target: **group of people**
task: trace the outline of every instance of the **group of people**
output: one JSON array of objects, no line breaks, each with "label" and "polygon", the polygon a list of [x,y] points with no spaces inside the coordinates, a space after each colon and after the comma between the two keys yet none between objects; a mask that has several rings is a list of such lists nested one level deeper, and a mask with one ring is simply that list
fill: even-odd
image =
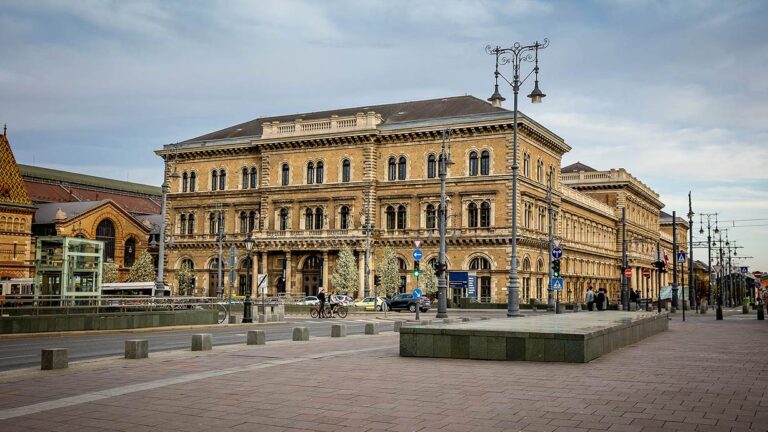
[{"label": "group of people", "polygon": [[[587,291],[585,300],[587,304],[588,310],[592,311],[596,308],[598,311],[607,310],[608,300],[607,292],[605,288],[600,288],[596,294],[590,284]],[[640,295],[638,290],[630,290],[630,301],[637,304],[639,308]]]},{"label": "group of people", "polygon": [[327,297],[322,287],[321,289],[320,287],[317,297],[319,301],[319,305],[320,317],[323,318],[325,311],[325,303],[328,302],[330,311],[330,318],[334,317],[335,310],[340,303],[340,301],[337,296],[331,293]]}]

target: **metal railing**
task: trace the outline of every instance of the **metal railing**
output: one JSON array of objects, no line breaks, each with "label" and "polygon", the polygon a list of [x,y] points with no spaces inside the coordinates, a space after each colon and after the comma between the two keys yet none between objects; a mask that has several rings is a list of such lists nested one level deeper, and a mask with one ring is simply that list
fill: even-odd
[{"label": "metal railing", "polygon": [[74,297],[15,295],[9,295],[0,300],[0,317],[53,315],[97,314],[184,310],[195,309],[218,309],[221,303],[220,299],[213,297],[168,297],[134,296],[127,297],[117,296],[80,296]]}]

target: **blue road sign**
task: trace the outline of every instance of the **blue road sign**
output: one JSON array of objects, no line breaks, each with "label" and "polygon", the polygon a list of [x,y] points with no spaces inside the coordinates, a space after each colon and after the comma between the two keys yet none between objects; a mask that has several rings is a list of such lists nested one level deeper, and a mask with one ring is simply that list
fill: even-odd
[{"label": "blue road sign", "polygon": [[413,256],[414,260],[421,260],[423,256],[423,253],[421,249],[415,249],[413,252]]},{"label": "blue road sign", "polygon": [[677,263],[685,263],[686,261],[686,253],[681,251],[677,253]]},{"label": "blue road sign", "polygon": [[420,298],[422,296],[422,292],[421,289],[417,288],[415,288],[412,293],[412,297],[416,299]]},{"label": "blue road sign", "polygon": [[749,267],[744,266],[740,267],[740,273],[741,273],[745,274],[749,272],[748,268]]},{"label": "blue road sign", "polygon": [[551,280],[552,286],[552,291],[562,291],[564,283],[562,278],[554,278]]},{"label": "blue road sign", "polygon": [[563,253],[561,248],[553,248],[552,251],[552,257],[556,259],[560,259],[562,257]]}]

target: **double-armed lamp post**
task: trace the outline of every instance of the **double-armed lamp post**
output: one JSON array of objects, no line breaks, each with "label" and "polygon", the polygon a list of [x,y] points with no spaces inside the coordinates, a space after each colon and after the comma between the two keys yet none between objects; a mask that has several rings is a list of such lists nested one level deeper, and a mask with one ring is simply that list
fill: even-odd
[{"label": "double-armed lamp post", "polygon": [[[519,290],[517,250],[516,246],[517,240],[517,188],[519,167],[518,162],[518,95],[521,85],[534,73],[535,83],[533,91],[528,95],[532,103],[540,103],[545,95],[538,87],[538,50],[546,48],[549,44],[549,40],[545,38],[543,44],[537,41],[530,45],[523,45],[516,41],[510,48],[486,46],[487,54],[496,56],[495,81],[495,92],[488,100],[495,106],[500,107],[504,99],[498,91],[498,80],[500,76],[512,87],[514,96],[513,121],[513,154],[512,177],[512,191],[511,250],[510,267],[508,281],[508,298],[507,317],[521,317],[519,306]],[[512,82],[502,75],[499,71],[499,65],[512,64],[513,73]],[[534,63],[533,69],[521,81],[520,70],[522,62],[530,62]]]},{"label": "double-armed lamp post", "polygon": [[252,290],[252,279],[250,270],[252,266],[252,252],[255,242],[250,231],[244,243],[247,253],[246,268],[246,289],[244,303],[244,309],[242,323],[252,323],[252,304],[251,300]]}]

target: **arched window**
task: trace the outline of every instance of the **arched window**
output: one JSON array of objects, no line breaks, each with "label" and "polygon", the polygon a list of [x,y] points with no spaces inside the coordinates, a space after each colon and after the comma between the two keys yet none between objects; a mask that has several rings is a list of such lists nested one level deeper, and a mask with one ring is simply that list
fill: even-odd
[{"label": "arched window", "polygon": [[257,172],[258,174],[257,168],[253,167],[252,167],[250,171],[250,188],[256,188],[257,186]]},{"label": "arched window", "polygon": [[241,211],[240,216],[240,232],[245,234],[248,230],[247,221],[247,215],[245,211]]},{"label": "arched window", "polygon": [[543,163],[541,160],[537,160],[537,168],[536,177],[537,181],[542,182],[543,180]]},{"label": "arched window", "polygon": [[288,222],[287,224],[288,218],[288,209],[283,207],[280,211],[280,230],[287,230],[288,228]]},{"label": "arched window", "polygon": [[428,158],[427,173],[428,178],[435,178],[436,176],[436,159],[434,155],[435,154],[430,154]]},{"label": "arched window", "polygon": [[189,191],[191,192],[195,192],[196,186],[196,174],[193,170],[193,172],[191,172],[190,177]]},{"label": "arched window", "polygon": [[125,241],[124,254],[124,267],[128,267],[132,266],[135,260],[136,250],[136,243],[134,238],[130,238]]},{"label": "arched window", "polygon": [[209,218],[209,234],[214,235],[212,234],[217,234],[217,217],[216,213],[210,213]]},{"label": "arched window", "polygon": [[470,270],[491,270],[491,265],[489,260],[483,257],[476,257],[471,260],[469,267]]},{"label": "arched window", "polygon": [[491,208],[490,203],[486,201],[481,204],[480,211],[480,227],[489,227],[491,219]]},{"label": "arched window", "polygon": [[345,206],[342,206],[340,210],[340,229],[344,229],[344,230],[348,229],[349,225],[349,207]]},{"label": "arched window", "polygon": [[314,162],[310,161],[307,165],[306,179],[306,183],[309,184],[313,184],[314,182],[315,175]]},{"label": "arched window", "polygon": [[248,229],[249,231],[253,231],[256,225],[256,215],[255,211],[251,211],[249,212],[248,223]]},{"label": "arched window", "polygon": [[179,234],[181,235],[185,235],[187,230],[187,217],[185,214],[181,214],[180,217],[180,225]]},{"label": "arched window", "polygon": [[315,209],[315,230],[319,230],[323,229],[323,221],[324,223],[323,216],[323,209],[319,207]]},{"label": "arched window", "polygon": [[317,162],[316,175],[316,183],[318,184],[322,184],[324,180],[324,164],[321,160]]},{"label": "arched window", "polygon": [[436,225],[436,214],[434,205],[430,204],[428,204],[426,210],[426,228],[429,229],[434,229]]},{"label": "arched window", "polygon": [[397,228],[400,229],[405,229],[406,227],[406,207],[402,205],[401,204],[398,208],[397,213]]},{"label": "arched window", "polygon": [[282,164],[282,185],[289,185],[289,167],[287,163]]},{"label": "arched window", "polygon": [[483,150],[481,153],[480,170],[480,174],[483,175],[489,175],[490,173],[490,154],[488,150]]},{"label": "arched window", "polygon": [[350,182],[351,174],[351,164],[350,160],[346,159],[344,159],[342,163],[342,182]]},{"label": "arched window", "polygon": [[249,185],[249,173],[248,169],[244,167],[242,170],[242,187],[243,189],[247,189]]},{"label": "arched window", "polygon": [[219,189],[223,191],[224,190],[226,190],[226,171],[222,168],[219,173]]},{"label": "arched window", "polygon": [[218,172],[217,170],[213,170],[211,174],[211,190],[215,192],[218,188],[219,183],[218,178]]},{"label": "arched window", "polygon": [[108,219],[103,219],[97,226],[96,239],[104,242],[104,256],[105,260],[114,260],[115,252],[115,228],[113,222]]},{"label": "arched window", "polygon": [[187,192],[188,190],[188,185],[189,181],[188,174],[187,172],[184,172],[182,176],[182,192]]},{"label": "arched window", "polygon": [[394,230],[395,228],[395,211],[393,207],[394,206],[388,206],[386,209],[386,213],[387,229],[390,230]]},{"label": "arched window", "polygon": [[195,218],[193,214],[188,215],[188,220],[187,233],[188,235],[192,235],[194,234],[195,226]]},{"label": "arched window", "polygon": [[474,202],[470,202],[468,205],[468,225],[470,228],[474,228],[478,226],[478,210],[477,206]]},{"label": "arched window", "polygon": [[395,180],[396,178],[396,162],[394,157],[390,157],[388,161],[388,180]]},{"label": "arched window", "polygon": [[405,260],[399,257],[397,257],[399,269],[401,271],[406,271],[408,270],[407,263]]},{"label": "arched window", "polygon": [[477,176],[478,174],[478,157],[477,152],[473,151],[471,151],[469,157],[469,175],[472,176]]},{"label": "arched window", "polygon": [[398,165],[398,179],[401,180],[405,180],[406,178],[406,159],[403,155],[399,158]]},{"label": "arched window", "polygon": [[311,208],[307,208],[305,211],[305,229],[309,230],[312,229],[313,225],[314,217],[313,212]]}]

